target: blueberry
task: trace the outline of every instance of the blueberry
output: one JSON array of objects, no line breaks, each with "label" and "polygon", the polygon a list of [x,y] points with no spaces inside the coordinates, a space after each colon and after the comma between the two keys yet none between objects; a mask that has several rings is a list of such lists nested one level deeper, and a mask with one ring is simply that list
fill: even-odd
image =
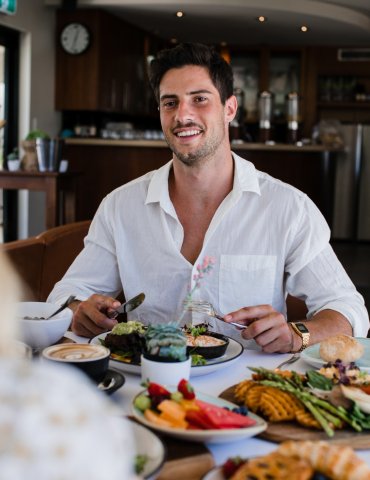
[{"label": "blueberry", "polygon": [[234,412],[244,416],[247,416],[248,414],[248,409],[247,407],[243,405],[244,406],[236,407],[233,409],[233,413]]}]

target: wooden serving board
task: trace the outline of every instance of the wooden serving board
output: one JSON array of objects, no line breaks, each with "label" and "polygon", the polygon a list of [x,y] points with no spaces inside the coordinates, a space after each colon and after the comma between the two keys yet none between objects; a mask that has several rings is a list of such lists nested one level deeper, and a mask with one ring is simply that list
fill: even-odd
[{"label": "wooden serving board", "polygon": [[200,443],[183,441],[166,436],[158,435],[158,432],[155,432],[161,439],[165,446],[167,455],[164,465],[156,479],[157,480],[172,480],[176,479],[187,480],[200,480],[215,464],[212,455],[206,446]]},{"label": "wooden serving board", "polygon": [[[368,449],[370,446],[370,432],[360,433],[348,429],[336,431],[334,437],[330,438],[322,431],[311,430],[293,422],[283,422],[281,423],[269,423],[267,429],[257,436],[270,441],[279,443],[288,440],[292,440],[296,441],[301,440],[310,440],[314,441],[319,440],[327,441],[334,444],[343,445],[349,445],[354,449]],[[235,403],[239,403],[235,400],[234,393],[235,385],[222,392],[219,396],[224,399]]]}]

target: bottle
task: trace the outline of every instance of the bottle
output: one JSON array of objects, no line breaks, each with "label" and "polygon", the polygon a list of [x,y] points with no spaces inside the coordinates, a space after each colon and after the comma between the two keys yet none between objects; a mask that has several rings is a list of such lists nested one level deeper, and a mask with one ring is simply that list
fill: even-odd
[{"label": "bottle", "polygon": [[259,138],[262,143],[265,143],[271,140],[271,124],[273,104],[273,97],[272,92],[264,91],[259,94],[258,108],[259,106]]},{"label": "bottle", "polygon": [[295,144],[298,140],[299,118],[299,97],[298,93],[294,92],[289,92],[286,97],[287,105],[287,123],[288,121],[287,128],[288,126],[287,133],[287,143],[291,144]]}]

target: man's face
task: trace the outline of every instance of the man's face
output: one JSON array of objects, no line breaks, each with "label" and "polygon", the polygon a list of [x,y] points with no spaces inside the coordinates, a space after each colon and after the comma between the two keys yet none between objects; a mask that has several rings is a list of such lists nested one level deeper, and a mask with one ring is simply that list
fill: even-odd
[{"label": "man's face", "polygon": [[222,105],[219,92],[212,82],[206,68],[198,66],[183,66],[185,67],[170,69],[163,77],[160,84],[160,115],[162,128],[167,142],[174,154],[180,161],[189,166],[198,165],[203,158],[209,158],[216,153],[218,149],[224,142],[229,143],[228,132],[228,124],[234,118],[235,112],[233,96]]}]

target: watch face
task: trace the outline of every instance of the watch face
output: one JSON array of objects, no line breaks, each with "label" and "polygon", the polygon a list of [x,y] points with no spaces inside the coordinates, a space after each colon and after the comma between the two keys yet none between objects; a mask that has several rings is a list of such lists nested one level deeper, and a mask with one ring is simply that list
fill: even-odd
[{"label": "watch face", "polygon": [[60,38],[60,42],[63,49],[68,53],[73,55],[77,55],[82,53],[86,51],[90,44],[90,34],[88,29],[83,25],[79,23],[70,23],[64,27],[61,33]]},{"label": "watch face", "polygon": [[306,326],[302,323],[295,323],[295,325],[297,328],[302,334],[307,333],[309,332]]}]

